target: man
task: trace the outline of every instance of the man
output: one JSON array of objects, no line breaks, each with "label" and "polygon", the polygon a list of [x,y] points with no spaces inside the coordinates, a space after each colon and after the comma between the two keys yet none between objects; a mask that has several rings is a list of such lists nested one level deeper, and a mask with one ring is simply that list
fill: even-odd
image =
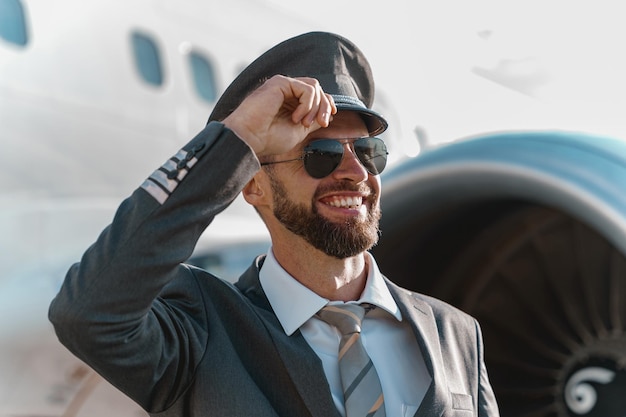
[{"label": "man", "polygon": [[[372,137],[386,130],[387,121],[371,109],[374,89],[370,68],[361,51],[349,41],[334,34],[315,32],[292,38],[269,50],[242,72],[217,103],[206,128],[149,178],[120,206],[113,222],[71,270],[49,311],[61,342],[153,415],[169,416],[430,416],[453,415],[498,416],[497,408],[484,365],[482,341],[478,324],[469,316],[437,300],[401,289],[382,276],[368,251],[377,241],[381,181],[378,175],[384,167],[387,153],[383,141]],[[240,193],[256,208],[271,234],[272,245],[266,256],[259,256],[234,286],[203,271],[184,264],[206,226]],[[345,337],[343,327],[351,328]]]}]

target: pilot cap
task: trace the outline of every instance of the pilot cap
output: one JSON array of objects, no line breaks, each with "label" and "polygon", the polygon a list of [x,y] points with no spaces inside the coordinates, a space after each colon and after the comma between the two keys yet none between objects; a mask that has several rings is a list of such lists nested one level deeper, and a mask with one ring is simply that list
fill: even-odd
[{"label": "pilot cap", "polygon": [[377,135],[386,130],[388,124],[384,117],[371,109],[374,99],[375,87],[370,65],[361,51],[350,41],[338,35],[325,32],[312,32],[297,36],[282,42],[267,51],[254,61],[239,74],[222,95],[216,104],[208,121],[221,121],[237,108],[244,98],[268,79],[277,74],[293,77],[307,77],[316,78],[320,83],[324,91],[332,96],[339,111],[349,110],[360,113],[371,135]]}]

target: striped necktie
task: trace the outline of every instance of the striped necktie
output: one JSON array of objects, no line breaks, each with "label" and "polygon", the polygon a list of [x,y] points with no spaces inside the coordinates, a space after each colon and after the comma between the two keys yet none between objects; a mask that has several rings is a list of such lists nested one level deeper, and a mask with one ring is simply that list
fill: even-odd
[{"label": "striped necktie", "polygon": [[318,311],[318,316],[324,321],[336,327],[342,335],[339,347],[338,361],[344,395],[344,401],[347,417],[385,417],[385,411],[383,395],[378,375],[370,358],[364,348],[360,336],[362,320],[365,314],[365,309],[359,305],[351,304],[345,304],[340,306],[334,305],[329,305]]}]

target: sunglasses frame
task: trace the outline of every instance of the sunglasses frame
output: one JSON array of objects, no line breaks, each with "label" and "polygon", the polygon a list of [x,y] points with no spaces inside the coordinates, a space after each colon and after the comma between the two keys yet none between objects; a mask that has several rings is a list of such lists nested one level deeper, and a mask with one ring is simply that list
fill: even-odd
[{"label": "sunglasses frame", "polygon": [[[313,140],[304,147],[302,156],[295,158],[286,160],[265,162],[261,163],[262,166],[302,160],[306,171],[311,177],[319,179],[323,178],[331,174],[341,163],[345,154],[345,146],[346,141],[351,144],[352,150],[363,167],[372,175],[379,175],[385,169],[387,160],[388,151],[386,145],[383,140],[377,137],[359,137],[357,138],[336,139],[328,138],[320,138]],[[310,158],[317,156],[322,156],[323,152],[329,153],[328,159],[331,160],[334,166],[326,174],[326,170],[321,171],[317,171],[315,166],[310,165]],[[373,150],[380,148],[383,152],[380,154],[364,160],[365,154],[359,151],[360,147],[357,144],[362,141],[374,142],[376,145],[369,147]],[[335,149],[315,149],[315,144],[324,143],[333,142],[340,145]],[[371,161],[377,158],[385,158],[380,168]],[[338,150],[342,151],[337,161],[332,161],[334,155],[330,155],[331,152],[335,152],[335,154],[339,154]]]}]

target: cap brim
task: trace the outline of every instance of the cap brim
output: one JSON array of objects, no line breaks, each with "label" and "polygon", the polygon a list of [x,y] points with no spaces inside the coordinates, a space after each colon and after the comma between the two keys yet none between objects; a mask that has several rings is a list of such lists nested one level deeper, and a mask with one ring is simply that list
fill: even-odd
[{"label": "cap brim", "polygon": [[338,111],[353,111],[359,113],[363,119],[368,129],[369,135],[372,136],[378,135],[384,132],[388,128],[388,123],[382,115],[375,111],[366,107],[361,101],[353,97],[331,94],[333,98]]},{"label": "cap brim", "polygon": [[388,125],[387,121],[383,117],[383,116],[372,110],[349,106],[337,106],[338,111],[353,111],[358,112],[363,119],[367,127],[370,136],[374,136],[378,135],[382,133],[387,129]]}]

